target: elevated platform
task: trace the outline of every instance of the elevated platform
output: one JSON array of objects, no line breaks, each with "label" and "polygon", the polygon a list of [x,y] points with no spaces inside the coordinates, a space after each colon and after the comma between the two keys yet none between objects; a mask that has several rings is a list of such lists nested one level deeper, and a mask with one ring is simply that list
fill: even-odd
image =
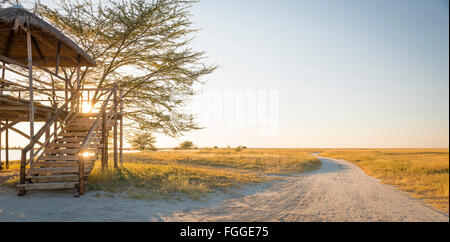
[{"label": "elevated platform", "polygon": [[[13,121],[24,117],[28,117],[30,110],[30,101],[25,99],[15,97],[10,95],[0,94],[0,121],[7,121],[5,120]],[[35,116],[34,118],[36,122],[44,122],[48,119],[49,115],[53,114],[55,110],[53,107],[47,106],[35,101]],[[64,117],[69,113],[64,111],[63,111],[61,117]]]}]

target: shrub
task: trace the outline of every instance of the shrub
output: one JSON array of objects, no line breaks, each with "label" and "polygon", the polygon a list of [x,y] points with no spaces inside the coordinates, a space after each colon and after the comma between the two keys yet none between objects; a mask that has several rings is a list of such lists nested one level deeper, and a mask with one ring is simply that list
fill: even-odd
[{"label": "shrub", "polygon": [[194,147],[194,145],[192,141],[185,141],[180,144],[180,148],[185,149],[189,149]]}]

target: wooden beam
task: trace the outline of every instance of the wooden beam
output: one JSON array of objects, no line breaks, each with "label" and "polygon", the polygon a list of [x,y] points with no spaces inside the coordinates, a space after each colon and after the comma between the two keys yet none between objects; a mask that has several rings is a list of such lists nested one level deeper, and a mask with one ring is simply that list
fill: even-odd
[{"label": "wooden beam", "polygon": [[41,59],[42,59],[45,65],[46,62],[45,57],[42,52],[34,36],[32,36],[32,42],[34,45]]},{"label": "wooden beam", "polygon": [[[32,51],[31,32],[29,26],[28,27],[26,32],[27,34],[27,54],[28,64],[29,78],[29,82],[30,110],[29,118],[30,122],[30,137],[34,137],[34,116],[35,112],[34,111],[34,107],[33,78],[33,70]],[[30,158],[34,157],[34,145],[30,150]],[[31,165],[33,165],[33,161],[32,160]]]},{"label": "wooden beam", "polygon": [[27,115],[23,116],[23,117],[16,120],[8,124],[8,121],[5,125],[5,127],[2,127],[0,130],[1,132],[7,130],[9,128],[10,128],[19,123],[26,120],[28,116],[29,115]]},{"label": "wooden beam", "polygon": [[6,119],[6,124],[5,141],[5,166],[8,171],[10,166],[9,163],[9,132],[8,125],[9,121],[7,120]]},{"label": "wooden beam", "polygon": [[[55,49],[54,45],[50,43],[35,32],[33,33],[29,33],[34,37],[49,48],[53,50],[55,50]],[[70,56],[66,56],[69,58],[75,62],[73,63],[77,63],[77,61],[74,57]],[[25,30],[28,32],[31,32],[29,31]]]},{"label": "wooden beam", "polygon": [[55,72],[58,76],[60,63],[61,57],[61,41],[58,41],[57,48],[56,64],[56,72]]},{"label": "wooden beam", "polygon": [[17,61],[3,55],[0,55],[0,60],[7,63],[16,65],[21,67],[25,69],[27,69],[29,68],[25,65]]},{"label": "wooden beam", "polygon": [[78,174],[79,176],[78,187],[78,191],[79,195],[84,195],[86,190],[85,189],[85,165],[84,167],[85,161],[83,157],[82,156],[79,160]]},{"label": "wooden beam", "polygon": [[120,157],[120,165],[123,166],[123,94],[121,88],[119,92],[120,110]]},{"label": "wooden beam", "polygon": [[[4,64],[3,67],[1,65],[0,68],[2,68],[2,72],[6,72],[4,71],[7,70],[21,76],[28,78],[28,75],[24,74],[13,69],[5,66]],[[53,86],[53,84],[48,82],[42,81],[38,79],[35,78],[34,81],[38,82],[45,85],[52,86]],[[60,86],[55,85],[56,88],[63,89],[63,88],[64,87]],[[4,77],[3,78],[4,80]]]},{"label": "wooden beam", "polygon": [[[5,62],[3,62],[2,65],[3,69],[2,67],[2,79],[5,79]],[[0,88],[0,94],[3,94],[3,85],[1,85]]]},{"label": "wooden beam", "polygon": [[[26,65],[10,58],[2,55],[0,55],[0,61],[3,61],[7,63],[16,65],[21,67],[27,70],[29,70],[29,66]],[[32,66],[35,66],[44,71],[64,81],[66,81],[66,78],[62,77],[51,71],[47,68],[35,63],[34,64],[31,60]],[[26,61],[28,60],[23,60]]]},{"label": "wooden beam", "polygon": [[[20,135],[30,140],[31,140],[30,136],[29,136],[23,132],[13,127],[10,127],[10,130],[15,132]],[[42,145],[44,144],[40,142],[36,142],[40,145]],[[0,121],[0,124],[4,125],[4,123]]]},{"label": "wooden beam", "polygon": [[102,115],[102,139],[103,147],[101,159],[102,169],[106,169],[107,167],[107,159],[108,147],[106,131],[106,111],[104,111]]},{"label": "wooden beam", "polygon": [[3,168],[2,164],[1,160],[2,161],[1,157],[1,153],[2,147],[1,149],[2,145],[2,137],[1,132],[2,134],[1,127],[2,129],[2,124],[0,121],[0,170],[4,169]]},{"label": "wooden beam", "polygon": [[[77,90],[80,90],[81,88],[81,69],[80,67],[81,57],[80,54],[78,59],[77,74]],[[81,112],[82,104],[80,100],[81,99],[78,100],[76,100],[78,107],[78,112]],[[82,97],[82,95],[80,92],[80,98]]]},{"label": "wooden beam", "polygon": [[[117,169],[118,167],[118,144],[117,140],[118,136],[117,134],[118,130],[118,121],[116,118],[114,121],[113,138],[115,139],[113,140],[114,152],[114,168]],[[118,111],[117,104],[118,100],[117,93],[117,88],[115,88],[114,91],[114,109],[113,111],[115,116],[117,117],[117,109]]]}]

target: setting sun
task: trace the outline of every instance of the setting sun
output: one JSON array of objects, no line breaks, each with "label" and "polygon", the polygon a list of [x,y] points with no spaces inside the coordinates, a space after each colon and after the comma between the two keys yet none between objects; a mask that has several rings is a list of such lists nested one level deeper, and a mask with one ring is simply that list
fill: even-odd
[{"label": "setting sun", "polygon": [[83,102],[82,105],[82,113],[90,113],[92,112],[94,108],[92,104],[90,103],[92,102]]}]

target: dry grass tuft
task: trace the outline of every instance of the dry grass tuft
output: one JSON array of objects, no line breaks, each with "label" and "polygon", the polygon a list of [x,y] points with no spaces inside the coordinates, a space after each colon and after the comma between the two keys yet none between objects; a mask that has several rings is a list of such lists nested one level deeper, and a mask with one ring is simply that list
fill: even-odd
[{"label": "dry grass tuft", "polygon": [[125,160],[124,167],[118,170],[110,169],[103,171],[97,166],[89,178],[89,189],[113,192],[124,192],[133,198],[142,198],[146,199],[165,198],[178,193],[187,194],[193,198],[197,198],[206,193],[216,190],[225,190],[229,188],[247,184],[251,184],[273,180],[267,173],[289,174],[317,169],[320,165],[320,161],[310,155],[309,150],[291,149],[246,149],[238,152],[233,149],[199,149],[186,151],[167,151],[147,153],[139,153],[125,154]]}]

